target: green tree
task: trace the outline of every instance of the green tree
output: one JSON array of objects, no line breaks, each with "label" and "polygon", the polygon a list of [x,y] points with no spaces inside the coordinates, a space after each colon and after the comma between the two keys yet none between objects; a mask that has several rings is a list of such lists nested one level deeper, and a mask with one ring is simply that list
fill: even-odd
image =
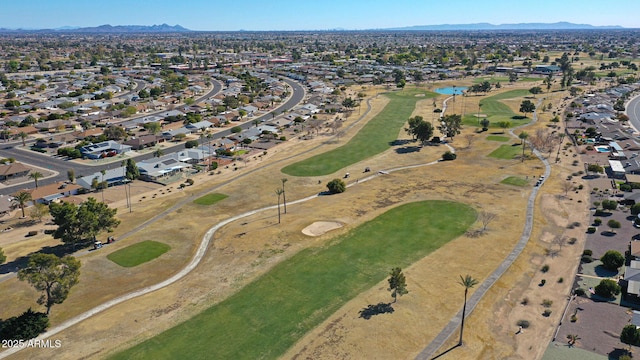
[{"label": "green tree", "polygon": [[527,114],[532,112],[535,111],[535,104],[529,100],[523,100],[520,106],[520,107],[519,111],[525,114],[525,118],[527,115]]},{"label": "green tree", "polygon": [[239,126],[235,126],[230,129],[231,133],[240,133],[242,130],[243,129]]},{"label": "green tree", "polygon": [[38,188],[38,180],[44,177],[45,176],[41,173],[36,171],[29,174],[29,178],[34,180],[36,189]]},{"label": "green tree", "polygon": [[526,141],[528,139],[529,135],[527,132],[523,131],[517,136],[521,139],[522,151],[522,162],[524,162],[525,155],[525,151]]},{"label": "green tree", "polygon": [[609,279],[604,279],[594,288],[596,295],[606,298],[612,298],[616,295],[620,294],[621,288],[616,281]]},{"label": "green tree", "polygon": [[460,280],[459,284],[465,288],[464,297],[463,313],[462,314],[460,334],[459,341],[458,345],[462,346],[463,340],[463,336],[464,324],[466,309],[468,290],[478,284],[478,281],[469,275],[464,276],[460,275]]},{"label": "green tree", "polygon": [[604,168],[601,166],[597,164],[590,164],[587,166],[587,170],[588,172],[599,173],[604,173]]},{"label": "green tree", "polygon": [[618,201],[606,199],[602,201],[602,208],[605,210],[616,210],[618,206]]},{"label": "green tree", "polygon": [[327,187],[330,193],[333,194],[341,193],[345,191],[346,189],[346,184],[340,179],[334,179],[327,183]]},{"label": "green tree", "polygon": [[609,250],[602,256],[600,260],[601,260],[605,268],[613,271],[617,271],[620,267],[624,265],[625,259],[623,255],[619,252],[615,250]]},{"label": "green tree", "polygon": [[67,172],[67,178],[70,183],[73,183],[75,180],[75,173],[74,169],[69,169]]},{"label": "green tree", "polygon": [[110,140],[120,140],[126,137],[127,136],[126,132],[124,128],[119,126],[107,126],[104,131],[104,135]]},{"label": "green tree", "polygon": [[102,202],[97,202],[95,198],[90,198],[78,206],[74,204],[66,203],[52,203],[49,205],[53,221],[58,227],[53,234],[54,238],[61,239],[62,243],[73,245],[85,243],[88,240],[94,240],[99,232],[104,231],[110,232],[121,223],[114,217],[118,209],[112,209]]},{"label": "green tree", "polygon": [[408,293],[405,276],[402,271],[401,267],[396,267],[391,270],[389,280],[388,278],[389,286],[388,291],[391,291],[391,295],[394,299],[394,304],[397,300],[397,297],[404,295]]},{"label": "green tree", "polygon": [[6,260],[6,255],[5,255],[3,250],[4,249],[0,248],[0,264],[3,264]]},{"label": "green tree", "polygon": [[24,219],[25,215],[25,210],[24,210],[27,203],[33,200],[31,195],[30,193],[25,191],[22,191],[14,195],[14,201],[17,202],[22,211],[22,216]]},{"label": "green tree", "polygon": [[541,87],[537,86],[536,86],[529,89],[529,92],[534,95],[539,94],[541,94],[543,91]]},{"label": "green tree", "polygon": [[158,158],[164,155],[164,151],[160,148],[157,148],[153,153],[154,157],[158,157]]},{"label": "green tree", "polygon": [[22,131],[17,135],[21,138],[22,142],[22,145],[23,147],[26,146],[25,140],[28,136],[28,134]]},{"label": "green tree", "polygon": [[38,300],[38,304],[43,305],[47,308],[47,316],[53,304],[61,304],[67,297],[72,287],[78,283],[80,272],[79,270],[81,265],[80,261],[73,257],[68,255],[62,258],[52,254],[47,254],[37,253],[30,256],[26,267],[22,269],[18,272],[18,278],[22,281],[26,281],[37,290],[45,293]]},{"label": "green tree", "polygon": [[139,168],[138,168],[134,159],[129,158],[126,162],[126,168],[125,177],[129,180],[135,180],[139,178],[140,176]]},{"label": "green tree", "polygon": [[49,210],[47,206],[41,203],[36,203],[32,208],[29,215],[33,219],[39,222],[42,222],[42,219],[49,214]]},{"label": "green tree", "polygon": [[507,121],[501,121],[497,123],[498,126],[503,129],[502,133],[504,134],[505,133],[507,128],[511,127],[511,122]]},{"label": "green tree", "polygon": [[490,125],[490,121],[486,118],[483,118],[480,122],[483,131],[487,131]]},{"label": "green tree", "polygon": [[640,214],[640,202],[635,204],[631,207],[631,213],[632,215],[636,215]]},{"label": "green tree", "polygon": [[629,345],[629,351],[631,351],[631,345],[636,346],[640,345],[640,330],[636,326],[632,324],[627,324],[622,330],[620,334],[620,341],[625,344]]},{"label": "green tree", "polygon": [[154,135],[158,134],[162,128],[160,122],[154,121],[156,122],[151,122],[144,124],[144,129],[145,129],[150,133],[148,134]]},{"label": "green tree", "polygon": [[453,138],[455,135],[459,134],[462,127],[462,120],[461,115],[457,114],[453,114],[449,115],[445,115],[441,120],[441,124],[437,127],[445,137]]}]

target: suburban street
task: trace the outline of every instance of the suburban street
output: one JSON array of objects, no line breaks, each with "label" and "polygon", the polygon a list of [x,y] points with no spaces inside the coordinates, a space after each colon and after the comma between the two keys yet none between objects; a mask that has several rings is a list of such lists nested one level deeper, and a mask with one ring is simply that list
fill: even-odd
[{"label": "suburban street", "polygon": [[626,109],[626,113],[629,117],[629,121],[635,130],[640,131],[640,96],[636,96],[628,102]]},{"label": "suburban street", "polygon": [[[26,149],[22,149],[15,147],[21,145],[20,140],[3,144],[0,150],[0,158],[7,158],[11,157],[20,162],[56,172],[59,174],[39,180],[39,184],[44,185],[67,180],[67,171],[72,168],[74,169],[76,176],[85,176],[100,171],[119,167],[122,159],[118,159],[112,162],[98,165],[88,165],[80,164],[60,158],[45,155]],[[298,83],[290,79],[282,78],[291,88],[291,96],[284,104],[273,110],[279,113],[291,109],[303,100],[305,93],[304,88]],[[213,81],[213,89],[195,101],[199,102],[214,96],[222,90],[222,84],[217,81]],[[261,121],[270,119],[272,115],[267,114],[257,117],[251,118],[245,122],[237,125],[244,129],[250,128],[255,120]],[[7,195],[12,194],[25,187],[25,183],[0,188],[0,195]],[[179,143],[162,150],[167,154],[179,151],[184,149],[184,143]],[[216,140],[227,136],[231,134],[231,127],[213,134],[212,140]],[[154,157],[153,153],[148,153],[135,156],[136,163],[148,159]],[[152,113],[143,114],[147,116],[157,113],[161,113],[167,110],[162,110]],[[36,141],[31,139],[27,144]]]}]

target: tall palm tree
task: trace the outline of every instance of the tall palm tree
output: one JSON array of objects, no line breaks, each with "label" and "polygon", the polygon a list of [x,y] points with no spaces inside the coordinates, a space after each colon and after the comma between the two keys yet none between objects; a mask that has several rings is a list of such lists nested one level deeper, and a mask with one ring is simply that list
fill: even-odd
[{"label": "tall palm tree", "polygon": [[524,162],[524,157],[526,142],[524,142],[528,139],[529,135],[527,132],[524,131],[520,133],[518,137],[521,139],[522,151],[522,162]]},{"label": "tall palm tree", "polygon": [[286,197],[285,188],[285,184],[288,180],[287,178],[283,178],[281,179],[282,183],[282,193],[283,197],[284,211],[285,215],[287,213],[286,204]]},{"label": "tall palm tree", "polygon": [[38,188],[38,180],[44,177],[45,176],[41,173],[36,171],[37,172],[33,172],[29,175],[29,179],[30,178],[34,180],[36,189]]},{"label": "tall palm tree", "polygon": [[106,173],[106,170],[101,170],[102,179],[101,184],[101,185],[102,201],[104,204],[104,191],[106,187],[104,180],[104,177]]},{"label": "tall palm tree", "polygon": [[285,192],[281,189],[279,188],[275,191],[278,196],[278,222],[280,225],[281,220],[280,203],[280,196]]},{"label": "tall palm tree", "polygon": [[25,206],[28,202],[32,200],[32,197],[30,193],[25,191],[20,192],[14,196],[16,201],[20,207],[22,211],[22,216],[24,219],[25,215],[25,209],[24,211]]},{"label": "tall palm tree", "polygon": [[18,135],[22,140],[22,144],[24,148],[26,145],[25,140],[28,136],[28,134],[23,131],[19,133]]},{"label": "tall palm tree", "polygon": [[461,281],[458,283],[465,288],[463,310],[461,324],[460,336],[458,345],[461,346],[463,342],[462,342],[464,326],[464,322],[466,310],[467,299],[468,289],[473,288],[479,282],[468,274],[463,278],[461,274],[460,277]]}]

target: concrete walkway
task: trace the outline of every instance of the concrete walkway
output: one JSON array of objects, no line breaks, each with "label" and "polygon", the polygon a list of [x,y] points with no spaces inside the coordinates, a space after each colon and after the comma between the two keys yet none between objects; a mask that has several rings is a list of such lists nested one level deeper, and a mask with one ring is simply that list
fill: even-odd
[{"label": "concrete walkway", "polygon": [[[538,150],[534,150],[534,154],[544,163],[545,167],[544,179],[540,185],[534,187],[528,199],[525,225],[520,239],[513,249],[493,273],[488,276],[473,293],[469,298],[467,302],[466,315],[471,314],[477,305],[491,287],[506,271],[510,267],[520,254],[528,242],[531,234],[533,223],[535,200],[540,189],[551,173],[551,168],[549,163]],[[454,333],[459,328],[462,317],[462,303],[461,308],[445,327],[416,358],[420,360],[433,359],[435,354]],[[533,124],[537,121],[537,108],[544,99],[540,99],[534,112],[532,122],[510,130],[510,134],[517,138],[513,130]],[[462,286],[460,292],[462,296]]]}]

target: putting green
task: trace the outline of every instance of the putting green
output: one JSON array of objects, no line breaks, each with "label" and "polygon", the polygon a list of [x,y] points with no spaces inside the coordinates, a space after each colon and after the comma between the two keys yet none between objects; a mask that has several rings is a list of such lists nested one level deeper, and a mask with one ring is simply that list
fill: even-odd
[{"label": "putting green", "polygon": [[308,332],[336,311],[348,301],[386,278],[392,267],[405,267],[421,259],[451,240],[463,234],[476,218],[476,210],[464,204],[444,201],[425,201],[401,205],[358,227],[325,247],[305,249],[279,265],[229,298],[186,321],[130,349],[115,355],[113,359],[276,359]]},{"label": "putting green", "polygon": [[[331,151],[326,152],[288,166],[282,169],[283,173],[293,176],[319,176],[333,173],[347,166],[371,157],[388,149],[392,146],[392,142],[396,140],[399,132],[410,117],[415,108],[417,101],[438,96],[438,94],[418,89],[406,89],[404,90],[385,94],[390,100],[383,110],[371,120],[346,144]],[[415,96],[422,93],[426,96]]]},{"label": "putting green", "polygon": [[152,260],[168,251],[171,247],[166,244],[150,240],[146,240],[126,247],[107,255],[107,258],[117,264],[124,267],[133,267]]}]

